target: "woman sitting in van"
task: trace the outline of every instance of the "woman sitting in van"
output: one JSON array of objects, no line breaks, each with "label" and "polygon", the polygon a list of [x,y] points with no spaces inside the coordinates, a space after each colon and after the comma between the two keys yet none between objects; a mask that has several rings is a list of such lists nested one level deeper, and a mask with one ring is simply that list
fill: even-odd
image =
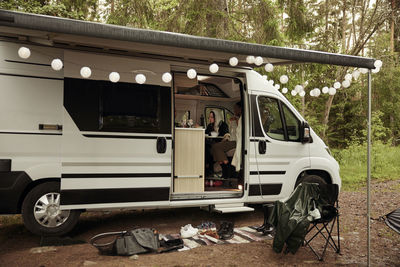
[{"label": "woman sitting in van", "polygon": [[210,111],[208,119],[209,123],[207,126],[206,131],[205,129],[205,134],[207,135],[211,135],[211,132],[217,132],[217,129],[215,121],[215,115],[214,111]]}]

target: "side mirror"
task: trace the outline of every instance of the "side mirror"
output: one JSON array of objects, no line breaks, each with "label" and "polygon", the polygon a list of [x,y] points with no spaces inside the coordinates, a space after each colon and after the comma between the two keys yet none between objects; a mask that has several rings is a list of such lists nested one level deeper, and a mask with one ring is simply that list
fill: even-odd
[{"label": "side mirror", "polygon": [[307,122],[302,122],[300,128],[300,139],[303,144],[308,143],[310,143],[312,139],[311,138],[310,127]]}]

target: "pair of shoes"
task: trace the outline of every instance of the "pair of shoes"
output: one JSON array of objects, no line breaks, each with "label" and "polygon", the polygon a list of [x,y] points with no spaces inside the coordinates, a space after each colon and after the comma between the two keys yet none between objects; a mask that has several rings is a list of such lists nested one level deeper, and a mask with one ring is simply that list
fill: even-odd
[{"label": "pair of shoes", "polygon": [[216,231],[216,227],[215,223],[211,222],[202,222],[202,224],[197,226],[197,228],[198,228],[200,232],[206,232],[208,230],[212,230]]},{"label": "pair of shoes", "polygon": [[213,230],[209,229],[210,230],[207,230],[203,232],[199,233],[202,235],[206,235],[212,237],[216,239],[219,239],[220,238],[217,232],[215,231],[217,230]]},{"label": "pair of shoes", "polygon": [[232,222],[221,222],[220,227],[217,233],[220,237],[220,239],[224,240],[228,240],[232,238],[234,234],[234,223]]},{"label": "pair of shoes", "polygon": [[189,224],[182,227],[181,226],[180,234],[181,238],[189,238],[194,236],[198,233],[198,229],[197,228],[193,228],[191,224]]}]

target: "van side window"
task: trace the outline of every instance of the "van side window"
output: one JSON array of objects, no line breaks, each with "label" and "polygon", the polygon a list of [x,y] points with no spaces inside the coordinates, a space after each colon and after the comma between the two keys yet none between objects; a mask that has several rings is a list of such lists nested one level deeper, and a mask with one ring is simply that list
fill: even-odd
[{"label": "van side window", "polygon": [[300,122],[294,114],[290,110],[286,105],[282,103],[283,111],[286,123],[286,128],[288,133],[288,137],[289,141],[300,141],[300,131],[299,133]]},{"label": "van side window", "polygon": [[265,133],[270,137],[274,139],[281,140],[285,140],[284,130],[279,108],[278,101],[275,99],[263,96],[258,96],[258,103],[260,115],[261,123]]},{"label": "van side window", "polygon": [[126,132],[139,133],[162,133],[167,134],[171,133],[171,88],[154,85],[142,85],[122,82],[114,83],[107,81],[86,80],[82,79],[65,78],[64,83],[64,106],[78,127],[82,131]]}]

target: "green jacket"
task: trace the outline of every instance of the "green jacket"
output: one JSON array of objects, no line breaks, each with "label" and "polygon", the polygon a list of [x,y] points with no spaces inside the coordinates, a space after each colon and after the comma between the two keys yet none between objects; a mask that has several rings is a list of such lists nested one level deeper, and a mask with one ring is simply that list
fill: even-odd
[{"label": "green jacket", "polygon": [[273,248],[275,252],[280,253],[282,250],[285,243],[287,244],[287,250],[292,253],[296,253],[299,248],[302,244],[312,219],[309,214],[314,208],[314,202],[315,200],[316,207],[320,209],[324,202],[320,197],[320,189],[318,184],[310,183],[301,183],[294,191],[286,202],[276,201],[273,210],[269,217],[269,223],[275,226],[276,232],[273,242]]}]

